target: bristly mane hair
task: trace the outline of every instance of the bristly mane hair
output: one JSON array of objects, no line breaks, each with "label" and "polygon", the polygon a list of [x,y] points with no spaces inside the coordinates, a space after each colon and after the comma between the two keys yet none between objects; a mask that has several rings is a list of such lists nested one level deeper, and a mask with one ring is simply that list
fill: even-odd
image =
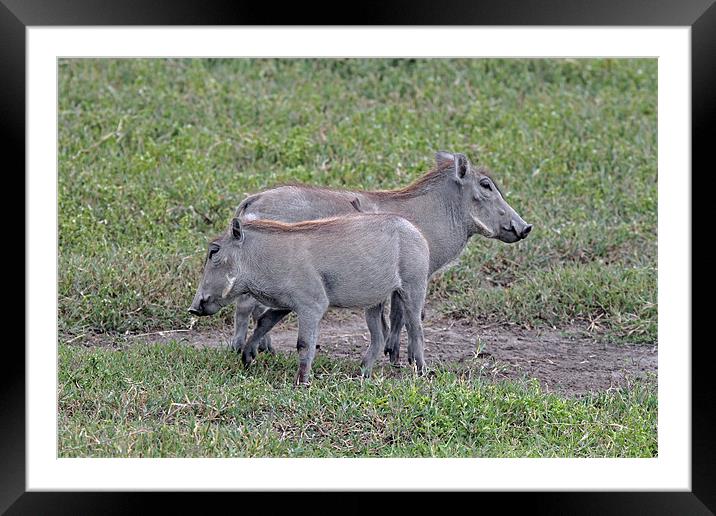
[{"label": "bristly mane hair", "polygon": [[[441,166],[433,169],[429,171],[412,183],[402,188],[391,190],[365,191],[361,193],[383,197],[410,197],[422,194],[438,184],[442,181],[446,173],[452,173],[454,169],[453,164],[446,163]],[[495,180],[490,170],[483,166],[479,166],[473,169],[476,173],[489,177],[501,195],[503,195],[501,188]]]},{"label": "bristly mane hair", "polygon": [[250,230],[257,230],[263,232],[303,232],[319,230],[344,230],[346,219],[371,217],[380,218],[395,216],[390,213],[371,213],[359,214],[355,214],[291,223],[286,223],[278,221],[266,219],[257,219],[244,221],[242,224],[245,229]]},{"label": "bristly mane hair", "polygon": [[[292,187],[304,189],[340,192],[348,194],[355,193],[360,193],[368,196],[383,197],[394,197],[398,198],[413,197],[425,193],[438,184],[444,179],[445,174],[452,173],[453,169],[453,164],[446,162],[427,172],[410,184],[404,187],[388,190],[351,190],[344,188],[337,188],[322,186],[309,185],[289,182],[279,185],[285,187]],[[479,166],[472,169],[479,174],[489,177],[501,195],[503,195],[500,187],[495,180],[490,170],[483,166]],[[252,201],[252,196],[241,202],[239,209],[239,217]],[[261,195],[259,192],[253,195]]]},{"label": "bristly mane hair", "polygon": [[410,197],[418,195],[425,192],[442,181],[445,173],[449,173],[453,168],[449,163],[435,168],[427,172],[410,184],[402,188],[387,190],[367,191],[363,193],[380,197]]}]

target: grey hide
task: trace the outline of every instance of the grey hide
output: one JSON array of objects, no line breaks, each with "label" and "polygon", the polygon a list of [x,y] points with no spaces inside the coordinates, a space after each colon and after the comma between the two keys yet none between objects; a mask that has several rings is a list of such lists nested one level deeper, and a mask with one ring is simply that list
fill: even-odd
[{"label": "grey hide", "polygon": [[[405,188],[391,191],[350,191],[299,185],[277,187],[247,197],[238,207],[236,215],[246,220],[265,219],[294,222],[361,212],[393,212],[407,218],[422,232],[430,248],[430,275],[456,259],[465,247],[470,237],[476,234],[510,243],[516,242],[528,236],[532,226],[526,223],[505,200],[485,168],[472,166],[464,154],[437,152],[435,168]],[[245,296],[238,299],[235,317],[235,330],[231,345],[237,351],[241,350],[246,339],[249,315],[259,315],[262,310],[255,299]],[[391,298],[390,331],[385,344],[385,353],[390,355],[391,364],[399,365],[400,337],[403,321],[399,298]],[[260,343],[260,349],[270,349],[270,338],[268,334]]]},{"label": "grey hide", "polygon": [[247,366],[255,356],[258,340],[292,310],[298,316],[297,348],[299,353],[298,384],[307,383],[319,333],[319,323],[328,307],[364,308],[371,333],[371,344],[362,361],[362,371],[368,376],[385,342],[381,322],[382,303],[391,295],[400,299],[408,332],[409,350],[419,373],[424,372],[422,316],[429,270],[429,246],[419,230],[404,218],[393,214],[357,214],[292,224],[265,220],[245,221],[235,218],[226,233],[209,244],[202,280],[189,311],[198,316],[212,315],[241,295],[249,294],[269,308],[258,318],[257,327],[243,350],[242,359]]}]

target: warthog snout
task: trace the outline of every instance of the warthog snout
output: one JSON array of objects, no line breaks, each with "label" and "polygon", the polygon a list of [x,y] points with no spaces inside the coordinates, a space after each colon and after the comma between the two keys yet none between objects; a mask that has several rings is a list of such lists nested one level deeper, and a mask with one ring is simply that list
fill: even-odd
[{"label": "warthog snout", "polygon": [[209,316],[214,314],[222,308],[223,304],[220,303],[215,296],[197,293],[188,311],[191,314],[197,316]]},{"label": "warthog snout", "polygon": [[517,235],[520,239],[523,239],[527,237],[531,230],[533,226],[530,224],[524,224],[523,226],[519,227],[514,227],[514,230]]},{"label": "warthog snout", "polygon": [[197,295],[194,299],[191,305],[188,310],[189,313],[196,316],[200,316],[207,315],[205,311],[205,304],[207,300],[202,296]]},{"label": "warthog snout", "polygon": [[503,229],[514,234],[517,238],[519,240],[526,238],[531,231],[534,225],[526,223],[522,219],[518,220],[512,219],[508,225],[504,225]]}]

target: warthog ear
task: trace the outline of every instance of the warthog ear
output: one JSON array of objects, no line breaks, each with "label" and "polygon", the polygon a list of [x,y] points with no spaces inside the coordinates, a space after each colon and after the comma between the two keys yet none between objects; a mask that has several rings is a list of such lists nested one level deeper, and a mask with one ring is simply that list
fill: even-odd
[{"label": "warthog ear", "polygon": [[455,172],[458,178],[462,179],[466,175],[468,168],[468,162],[467,157],[463,154],[456,154],[455,167]]},{"label": "warthog ear", "polygon": [[240,241],[243,239],[243,231],[241,225],[240,218],[236,217],[232,219],[232,223],[231,227],[232,233],[232,237]]},{"label": "warthog ear", "polygon": [[435,155],[436,162],[438,169],[442,168],[448,165],[453,165],[455,160],[455,155],[449,152],[443,151],[438,151]]},{"label": "warthog ear", "polygon": [[436,152],[436,162],[439,169],[448,166],[448,165],[454,167],[454,171],[457,178],[460,179],[464,178],[469,166],[467,158],[464,154],[456,153],[455,154],[443,151]]}]

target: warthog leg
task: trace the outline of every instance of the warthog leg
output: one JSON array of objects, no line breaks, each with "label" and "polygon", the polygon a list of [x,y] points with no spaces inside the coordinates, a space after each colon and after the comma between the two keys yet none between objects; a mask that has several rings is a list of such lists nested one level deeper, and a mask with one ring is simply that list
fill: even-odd
[{"label": "warthog leg", "polygon": [[408,357],[410,364],[414,363],[419,375],[425,373],[424,346],[424,338],[421,315],[425,297],[425,285],[421,290],[417,288],[407,288],[401,294],[404,309],[405,323],[408,334]]},{"label": "warthog leg", "polygon": [[383,330],[383,303],[366,309],[365,314],[366,321],[370,332],[371,339],[370,346],[363,358],[361,365],[361,370],[364,377],[370,377],[373,366],[380,352],[380,348],[384,341]]},{"label": "warthog leg", "polygon": [[[270,334],[267,334],[263,336],[259,342],[258,347],[259,352],[269,352],[273,353],[274,351],[272,347]],[[268,308],[258,302],[252,312],[252,317],[257,325],[260,316],[268,310]]]},{"label": "warthog leg", "polygon": [[389,355],[391,364],[396,367],[399,367],[400,343],[401,332],[404,324],[402,300],[398,294],[394,292],[391,297],[390,326],[389,334],[385,336],[385,343],[384,354]]},{"label": "warthog leg", "polygon": [[247,294],[239,295],[236,301],[236,305],[234,321],[235,322],[234,331],[231,343],[232,349],[237,352],[241,351],[245,343],[248,330],[249,318],[259,303],[254,298]]},{"label": "warthog leg", "polygon": [[[262,305],[251,296],[246,293],[237,297],[234,321],[234,332],[231,343],[231,348],[238,353],[242,350],[245,343],[248,330],[249,318],[253,318],[256,326],[259,317],[268,309]],[[269,335],[265,335],[261,340],[258,347],[259,351],[273,351],[271,344],[271,339]]]},{"label": "warthog leg", "polygon": [[251,337],[244,347],[242,354],[242,360],[245,366],[248,366],[255,357],[257,352],[258,344],[262,337],[269,331],[291,311],[287,309],[268,309],[259,317],[256,327]]},{"label": "warthog leg", "polygon": [[297,349],[299,357],[299,364],[298,371],[295,382],[297,386],[309,384],[310,373],[312,362],[315,356],[317,342],[319,331],[319,324],[329,304],[326,302],[325,306],[312,311],[302,311],[298,316],[298,327]]}]

